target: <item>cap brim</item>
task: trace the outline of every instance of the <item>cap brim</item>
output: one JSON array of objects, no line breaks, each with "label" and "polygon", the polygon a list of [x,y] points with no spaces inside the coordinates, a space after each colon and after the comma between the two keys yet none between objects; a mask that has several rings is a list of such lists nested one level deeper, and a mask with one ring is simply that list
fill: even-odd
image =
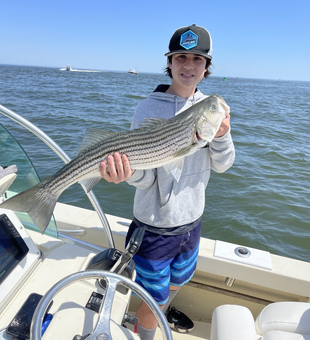
[{"label": "cap brim", "polygon": [[183,50],[179,50],[171,52],[168,52],[164,55],[167,57],[171,56],[171,55],[180,53],[181,54],[188,54],[190,53],[198,55],[204,56],[205,58],[212,59],[212,56],[192,50],[187,50],[181,49]]}]

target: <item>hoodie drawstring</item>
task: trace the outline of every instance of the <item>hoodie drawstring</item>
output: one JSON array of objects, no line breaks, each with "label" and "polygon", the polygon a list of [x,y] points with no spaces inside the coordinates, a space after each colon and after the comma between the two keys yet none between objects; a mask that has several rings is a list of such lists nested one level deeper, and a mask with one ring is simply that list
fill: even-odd
[{"label": "hoodie drawstring", "polygon": [[174,115],[176,115],[177,111],[177,96],[174,96],[175,102],[175,111]]}]

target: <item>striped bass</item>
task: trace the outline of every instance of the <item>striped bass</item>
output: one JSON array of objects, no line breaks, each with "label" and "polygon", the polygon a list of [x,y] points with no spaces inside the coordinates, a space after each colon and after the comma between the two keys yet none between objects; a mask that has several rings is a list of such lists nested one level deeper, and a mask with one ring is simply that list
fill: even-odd
[{"label": "striped bass", "polygon": [[109,132],[98,129],[88,129],[79,149],[77,156],[56,173],[49,179],[40,183],[25,191],[3,202],[0,207],[27,213],[43,234],[52,216],[53,211],[61,193],[67,188],[77,182],[81,182],[89,192],[96,185],[101,178],[100,171],[100,162],[106,160],[108,156],[118,152],[127,156],[132,170],[151,169],[163,166],[167,172],[172,174],[178,182],[181,175],[185,156],[190,155],[213,140],[222,122],[230,111],[229,107],[221,97],[214,95],[208,97],[170,119],[164,119],[152,118],[148,119],[137,129],[120,132]]}]

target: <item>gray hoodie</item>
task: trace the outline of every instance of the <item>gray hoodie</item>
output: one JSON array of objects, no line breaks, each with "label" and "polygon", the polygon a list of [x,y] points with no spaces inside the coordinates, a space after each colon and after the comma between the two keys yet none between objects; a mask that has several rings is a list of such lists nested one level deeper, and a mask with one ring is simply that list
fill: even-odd
[{"label": "gray hoodie", "polygon": [[[203,213],[205,204],[205,190],[207,186],[210,175],[211,169],[220,173],[225,171],[232,166],[235,156],[235,151],[230,132],[229,130],[224,136],[217,138],[210,142],[209,147],[201,149],[191,155],[186,157],[180,180],[177,182],[171,173],[169,176],[163,167],[150,170],[138,170],[126,181],[137,188],[135,194],[133,211],[135,218],[145,224],[159,228],[173,228],[182,226],[193,222],[200,218]],[[134,115],[131,128],[138,128],[145,118],[153,117],[169,119],[188,108],[197,102],[207,97],[197,90],[193,96],[187,99],[174,95],[168,94],[164,92],[154,92],[149,95],[147,99],[141,101],[137,107]],[[161,89],[163,91],[164,86],[160,85]]]}]

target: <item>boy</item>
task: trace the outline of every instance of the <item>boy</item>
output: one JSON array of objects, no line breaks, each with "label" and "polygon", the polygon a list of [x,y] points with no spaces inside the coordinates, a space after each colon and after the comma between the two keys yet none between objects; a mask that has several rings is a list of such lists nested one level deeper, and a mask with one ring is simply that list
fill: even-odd
[{"label": "boy", "polygon": [[[136,281],[149,292],[161,307],[165,311],[180,287],[190,280],[194,273],[196,267],[199,247],[201,220],[205,204],[205,191],[210,175],[211,169],[217,172],[223,172],[230,168],[234,161],[235,151],[230,132],[230,115],[224,119],[213,141],[206,148],[202,148],[192,155],[186,157],[179,183],[175,180],[172,174],[168,175],[163,168],[132,171],[126,155],[115,154],[108,157],[108,168],[103,161],[100,167],[100,171],[103,178],[110,182],[118,183],[126,180],[131,185],[137,187],[134,202],[134,220],[130,226],[126,240],[127,243],[135,228],[145,228],[144,238],[138,252],[134,258],[136,265],[137,276]],[[194,25],[177,29],[172,36],[169,45],[169,52],[164,55],[168,57],[168,66],[165,71],[172,79],[171,85],[159,85],[155,91],[146,99],[141,101],[137,107],[133,119],[131,129],[138,128],[145,118],[153,117],[169,119],[190,107],[197,102],[207,97],[197,89],[197,85],[203,78],[207,78],[210,73],[208,69],[212,63],[212,40],[209,32],[205,28]],[[157,324],[156,320],[146,304],[142,302],[139,307],[136,314],[139,320],[138,331],[142,340],[153,340]],[[179,331],[190,331],[184,327],[174,324]]]}]

